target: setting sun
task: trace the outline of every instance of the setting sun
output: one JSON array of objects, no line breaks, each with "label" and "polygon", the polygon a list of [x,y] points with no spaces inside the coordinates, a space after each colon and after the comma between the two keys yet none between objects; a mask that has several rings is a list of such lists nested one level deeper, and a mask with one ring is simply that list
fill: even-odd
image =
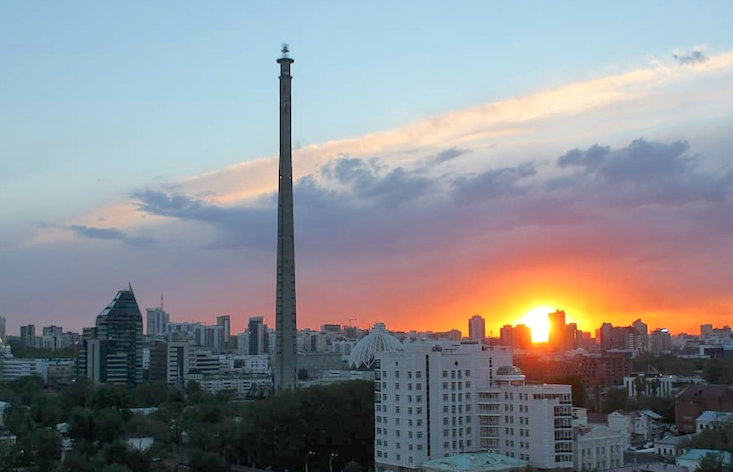
[{"label": "setting sun", "polygon": [[555,309],[544,306],[540,306],[534,308],[529,311],[520,319],[516,322],[526,325],[531,329],[532,343],[546,342],[548,339],[550,327],[547,314],[555,311]]}]

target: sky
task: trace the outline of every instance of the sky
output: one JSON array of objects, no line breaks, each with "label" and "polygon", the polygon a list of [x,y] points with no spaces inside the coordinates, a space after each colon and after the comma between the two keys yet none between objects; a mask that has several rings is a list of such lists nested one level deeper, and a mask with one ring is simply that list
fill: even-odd
[{"label": "sky", "polygon": [[722,326],[733,318],[733,132],[733,2],[616,2],[609,4],[526,2],[211,2],[36,2],[0,3],[0,314],[8,320],[8,334],[16,334],[21,324],[60,325],[75,331],[90,325],[118,290],[131,283],[142,308],[159,305],[161,294],[173,320],[214,322],[217,315],[230,314],[234,331],[243,330],[249,316],[263,316],[274,325],[277,151],[278,147],[278,57],[282,42],[289,42],[293,59],[293,115],[298,327],[316,327],[325,322],[368,326],[382,320],[392,329],[467,329],[467,319],[481,313],[492,333],[539,307],[560,308],[583,329],[593,331],[605,320],[621,326],[641,317],[653,327],[697,333],[701,319]]}]

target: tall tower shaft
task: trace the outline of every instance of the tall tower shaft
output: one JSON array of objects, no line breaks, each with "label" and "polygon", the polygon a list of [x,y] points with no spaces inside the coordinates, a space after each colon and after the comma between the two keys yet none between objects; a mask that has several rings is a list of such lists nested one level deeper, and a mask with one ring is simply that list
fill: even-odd
[{"label": "tall tower shaft", "polygon": [[277,280],[276,305],[276,342],[274,363],[275,385],[276,392],[295,389],[297,385],[297,340],[294,239],[293,191],[292,174],[291,123],[291,84],[290,65],[295,61],[288,57],[288,49],[285,45],[282,51],[284,56],[277,60],[280,65],[280,133],[278,212]]}]

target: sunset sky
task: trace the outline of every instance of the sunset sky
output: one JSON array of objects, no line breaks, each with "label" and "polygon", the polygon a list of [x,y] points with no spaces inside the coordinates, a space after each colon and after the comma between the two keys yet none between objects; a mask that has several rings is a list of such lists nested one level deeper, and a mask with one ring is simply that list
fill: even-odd
[{"label": "sunset sky", "polygon": [[8,319],[8,334],[16,335],[21,324],[58,325],[80,332],[129,281],[142,308],[158,305],[161,293],[173,320],[215,322],[216,315],[231,314],[234,332],[243,330],[249,316],[263,316],[274,326],[278,107],[278,56],[282,41],[289,42],[293,59],[293,108],[298,324],[301,329],[327,323],[369,325],[384,320],[390,329],[467,330],[467,318],[480,313],[493,333],[539,307],[565,309],[569,320],[592,332],[605,320],[621,326],[641,317],[652,327],[697,333],[701,321],[721,325],[733,322],[733,109],[733,2],[517,2],[212,2],[47,2],[0,3],[0,314]]}]

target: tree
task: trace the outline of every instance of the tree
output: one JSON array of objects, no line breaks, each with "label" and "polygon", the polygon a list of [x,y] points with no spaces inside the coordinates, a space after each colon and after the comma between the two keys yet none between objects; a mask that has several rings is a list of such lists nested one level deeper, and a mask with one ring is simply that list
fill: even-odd
[{"label": "tree", "polygon": [[361,466],[356,462],[352,460],[352,461],[348,462],[345,467],[344,466],[343,472],[362,472],[363,470]]},{"label": "tree", "polygon": [[647,382],[645,378],[640,376],[634,378],[633,382],[637,397],[642,397],[646,395],[646,388]]},{"label": "tree", "polygon": [[30,437],[31,448],[33,461],[39,466],[40,470],[53,470],[55,462],[61,458],[61,437],[59,433],[54,430],[48,429],[34,431]]},{"label": "tree", "polygon": [[709,453],[699,461],[696,472],[722,472],[725,470],[723,458],[723,454],[717,454]]},{"label": "tree", "polygon": [[627,399],[627,395],[625,389],[612,387],[608,388],[602,400],[602,412],[606,413],[610,413],[617,410],[623,409],[626,407]]}]

